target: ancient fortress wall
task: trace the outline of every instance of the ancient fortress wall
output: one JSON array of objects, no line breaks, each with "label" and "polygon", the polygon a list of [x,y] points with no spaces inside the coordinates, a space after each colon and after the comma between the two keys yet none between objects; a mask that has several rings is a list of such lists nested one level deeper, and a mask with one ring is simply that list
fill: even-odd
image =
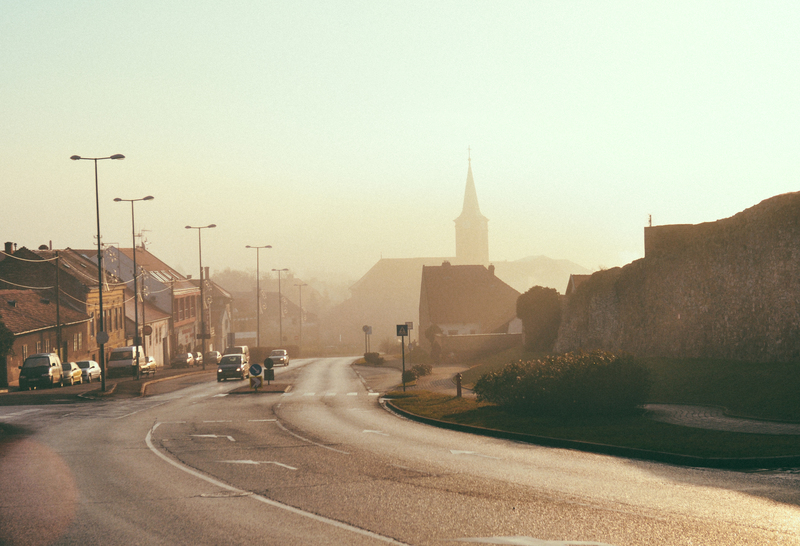
[{"label": "ancient fortress wall", "polygon": [[730,218],[704,224],[645,227],[645,257],[625,266],[595,273],[564,301],[562,322],[555,348],[557,352],[600,348],[646,356],[704,357],[759,361],[800,361],[800,192],[773,197]]}]

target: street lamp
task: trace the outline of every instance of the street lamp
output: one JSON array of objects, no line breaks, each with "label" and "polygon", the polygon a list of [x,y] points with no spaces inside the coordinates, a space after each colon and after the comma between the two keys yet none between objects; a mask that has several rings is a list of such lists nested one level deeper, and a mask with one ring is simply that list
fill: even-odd
[{"label": "street lamp", "polygon": [[279,342],[279,346],[283,344],[282,327],[282,306],[281,283],[281,272],[289,271],[286,267],[282,269],[272,269],[272,271],[278,272],[279,282],[279,338],[280,336]]},{"label": "street lamp", "polygon": [[308,286],[306,282],[301,284],[296,284],[299,290],[299,302],[300,312],[299,331],[298,348],[302,348],[302,330],[303,318],[302,295],[302,287]]},{"label": "street lamp", "polygon": [[186,229],[198,229],[199,260],[200,270],[200,308],[201,328],[201,332],[203,359],[203,371],[205,369],[206,338],[207,340],[205,317],[203,311],[205,305],[204,294],[204,285],[202,259],[201,230],[209,228],[215,228],[217,224],[210,224],[206,226],[185,226]]},{"label": "street lamp", "polygon": [[260,316],[261,312],[260,301],[260,266],[259,253],[260,249],[272,248],[271,245],[257,246],[246,245],[246,248],[255,248],[257,251],[257,334],[256,343],[257,347],[261,347],[260,340]]},{"label": "street lamp", "polygon": [[104,349],[105,344],[108,340],[108,334],[104,331],[103,300],[102,296],[103,273],[101,239],[100,228],[99,205],[99,191],[97,161],[106,159],[119,160],[126,158],[123,154],[115,154],[111,156],[95,158],[88,158],[74,155],[69,158],[72,160],[94,160],[96,200],[97,236],[98,280],[99,322],[95,337],[99,347],[99,355],[101,371],[101,389],[104,393],[106,389],[106,373]]},{"label": "street lamp", "polygon": [[138,201],[150,201],[155,198],[149,195],[143,198],[133,199],[114,198],[114,202],[130,202],[131,204],[133,255],[133,270],[134,292],[135,318],[135,329],[134,342],[136,358],[136,379],[140,380],[139,346],[142,345],[141,338],[139,334],[138,305],[138,299],[139,295],[138,291],[136,258],[135,227],[134,203]]}]

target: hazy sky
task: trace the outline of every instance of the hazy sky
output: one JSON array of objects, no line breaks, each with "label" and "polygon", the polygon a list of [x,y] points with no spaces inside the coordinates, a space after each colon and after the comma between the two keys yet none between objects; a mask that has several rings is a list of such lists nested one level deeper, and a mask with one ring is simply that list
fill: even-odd
[{"label": "hazy sky", "polygon": [[570,260],[592,269],[622,265],[643,255],[643,229],[651,213],[654,224],[697,223],[728,217],[771,196],[796,190],[800,171],[800,13],[797,2],[686,2],[520,1],[180,2],[3,0],[0,4],[0,182],[2,186],[1,238],[34,248],[52,240],[54,247],[90,248],[97,244],[93,163],[69,161],[69,156],[127,155],[124,161],[100,161],[100,216],[104,242],[131,246],[130,205],[112,200],[154,195],[156,200],[136,205],[137,231],[144,228],[150,251],[186,273],[198,274],[197,232],[184,225],[219,225],[203,232],[203,262],[213,269],[255,269],[255,252],[244,245],[273,245],[261,254],[261,270],[287,267],[302,276],[328,272],[359,278],[380,258],[454,255],[454,223],[462,208],[469,145],[481,212],[489,218],[490,258],[510,261],[535,254]]}]

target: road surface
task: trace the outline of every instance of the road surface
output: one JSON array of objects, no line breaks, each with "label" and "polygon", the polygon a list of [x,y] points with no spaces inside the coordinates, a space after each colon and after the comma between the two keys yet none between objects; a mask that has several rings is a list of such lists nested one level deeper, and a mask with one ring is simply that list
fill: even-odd
[{"label": "road surface", "polygon": [[276,381],[293,385],[286,394],[231,394],[243,381],[215,382],[213,372],[153,385],[145,398],[0,407],[0,422],[22,429],[17,437],[7,434],[0,445],[0,543],[7,544],[371,544],[506,544],[540,546],[582,545],[761,545],[800,544],[800,475],[791,471],[746,473],[687,468],[542,447],[448,431],[408,421],[382,409],[378,392],[389,383],[380,370],[352,368],[350,358],[301,359],[276,370]]}]

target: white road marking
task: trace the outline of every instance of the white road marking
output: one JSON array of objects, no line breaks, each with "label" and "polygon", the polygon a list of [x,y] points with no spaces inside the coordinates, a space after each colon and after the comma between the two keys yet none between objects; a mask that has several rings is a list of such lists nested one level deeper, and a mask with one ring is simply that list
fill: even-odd
[{"label": "white road marking", "polygon": [[210,438],[227,438],[230,442],[235,442],[234,438],[228,435],[205,434],[204,434],[194,434],[193,437]]},{"label": "white road marking", "polygon": [[356,396],[359,394],[356,392],[351,392],[347,393],[347,396]]},{"label": "white road marking", "polygon": [[204,420],[203,423],[228,423],[233,422],[230,420]]},{"label": "white road marking", "polygon": [[451,454],[456,455],[471,455],[479,457],[487,458],[491,459],[500,460],[500,458],[481,454],[473,451],[457,450],[450,450]]},{"label": "white road marking", "polygon": [[245,464],[254,465],[267,464],[271,464],[283,467],[292,470],[297,470],[297,468],[281,463],[274,461],[263,461],[241,460],[223,460],[218,462],[224,463],[235,464]]},{"label": "white road marking", "polygon": [[607,543],[580,541],[574,541],[542,540],[531,537],[519,536],[513,536],[511,537],[498,537],[476,538],[454,539],[459,542],[480,543],[499,545],[528,546],[613,546]]},{"label": "white road marking", "polygon": [[274,419],[256,419],[248,420],[248,422],[274,422],[278,420],[276,419],[272,418]]},{"label": "white road marking", "polygon": [[228,393],[223,393],[221,394],[217,394],[212,397],[224,397],[228,396]]},{"label": "white road marking", "polygon": [[217,487],[252,498],[273,507],[277,508],[329,525],[391,544],[406,546],[405,544],[390,538],[334,520],[293,507],[234,487],[189,468],[171,459],[155,448],[152,442],[152,433],[156,430],[160,423],[156,423],[146,436],[145,440],[148,447],[152,452],[163,460],[177,468],[195,477],[203,480]]},{"label": "white road marking", "polygon": [[374,430],[363,430],[363,433],[369,433],[376,434],[384,436],[388,436],[390,435],[382,431]]}]

